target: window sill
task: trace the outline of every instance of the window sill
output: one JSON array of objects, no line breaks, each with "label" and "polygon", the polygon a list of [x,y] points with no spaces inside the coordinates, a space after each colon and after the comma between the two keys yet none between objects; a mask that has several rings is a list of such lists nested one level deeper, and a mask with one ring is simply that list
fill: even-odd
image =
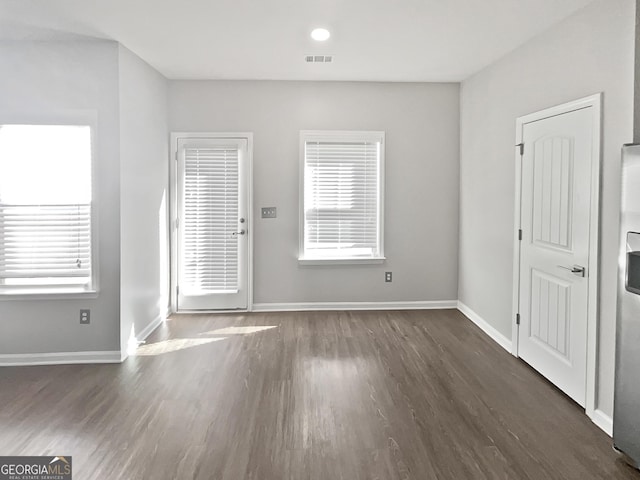
[{"label": "window sill", "polygon": [[387,257],[368,257],[366,258],[299,258],[297,262],[301,265],[350,265],[373,264],[383,264]]},{"label": "window sill", "polygon": [[34,300],[62,300],[85,299],[94,299],[98,297],[98,290],[64,289],[49,289],[45,290],[31,289],[13,289],[11,290],[0,290],[0,301],[25,300],[29,301]]}]

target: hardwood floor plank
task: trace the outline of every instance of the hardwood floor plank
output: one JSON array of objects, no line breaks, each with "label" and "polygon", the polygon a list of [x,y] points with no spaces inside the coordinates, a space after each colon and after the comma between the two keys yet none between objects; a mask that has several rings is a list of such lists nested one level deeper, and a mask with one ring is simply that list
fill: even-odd
[{"label": "hardwood floor plank", "polygon": [[611,448],[611,439],[598,429],[574,403],[525,364],[504,351],[457,311],[443,311],[262,313],[258,314],[175,315],[161,327],[122,365],[77,365],[30,367],[7,367],[0,369],[0,455],[73,455],[75,479],[106,479],[334,480],[515,479],[531,480],[640,479],[640,475],[620,461]]}]

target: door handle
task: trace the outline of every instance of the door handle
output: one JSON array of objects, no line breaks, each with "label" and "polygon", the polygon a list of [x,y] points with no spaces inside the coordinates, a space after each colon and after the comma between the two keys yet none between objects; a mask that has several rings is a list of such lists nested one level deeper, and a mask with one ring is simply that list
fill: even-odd
[{"label": "door handle", "polygon": [[585,276],[585,271],[586,271],[585,267],[577,265],[570,267],[559,265],[557,267],[567,270],[576,275],[583,277]]},{"label": "door handle", "polygon": [[243,229],[237,232],[233,232],[232,235],[232,236],[241,235],[245,235],[246,231]]}]

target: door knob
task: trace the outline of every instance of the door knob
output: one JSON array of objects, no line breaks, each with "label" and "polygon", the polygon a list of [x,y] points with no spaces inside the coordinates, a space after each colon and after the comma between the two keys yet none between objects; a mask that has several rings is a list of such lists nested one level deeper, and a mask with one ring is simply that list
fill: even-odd
[{"label": "door knob", "polygon": [[585,267],[577,265],[575,265],[571,267],[566,266],[558,265],[558,267],[563,269],[568,270],[572,273],[578,276],[583,277],[585,276],[585,271],[586,271]]},{"label": "door knob", "polygon": [[246,231],[243,229],[237,232],[233,232],[232,235],[232,236],[241,235],[245,235]]}]

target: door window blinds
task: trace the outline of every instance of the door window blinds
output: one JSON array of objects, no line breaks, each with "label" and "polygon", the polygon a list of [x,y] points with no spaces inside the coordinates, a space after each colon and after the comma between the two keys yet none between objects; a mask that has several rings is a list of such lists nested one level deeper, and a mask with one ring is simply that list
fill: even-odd
[{"label": "door window blinds", "polygon": [[238,291],[238,237],[233,234],[238,228],[239,194],[239,153],[237,145],[213,145],[211,146],[188,146],[184,148],[183,196],[181,220],[182,241],[181,266],[179,282],[181,293],[194,295],[212,293],[232,293]]},{"label": "door window blinds", "polygon": [[304,135],[304,181],[303,232],[302,259],[364,259],[381,257],[381,156],[382,136],[360,135],[352,133],[345,135]]},{"label": "door window blinds", "polygon": [[50,288],[57,290],[71,288],[83,290],[91,289],[92,269],[91,221],[91,127],[67,125],[2,125],[0,129],[0,293],[11,293],[32,290],[37,293]]}]

